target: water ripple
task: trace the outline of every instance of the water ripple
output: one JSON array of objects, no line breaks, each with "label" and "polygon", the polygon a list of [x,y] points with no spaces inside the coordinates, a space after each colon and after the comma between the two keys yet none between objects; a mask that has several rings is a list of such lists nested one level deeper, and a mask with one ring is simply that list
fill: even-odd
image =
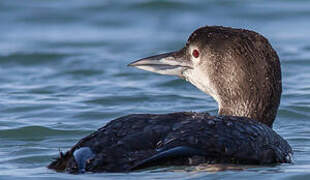
[{"label": "water ripple", "polygon": [[48,63],[56,63],[60,61],[64,58],[70,56],[67,54],[47,53],[43,53],[40,52],[36,53],[27,54],[23,53],[17,53],[5,56],[0,56],[0,65],[15,65],[34,66],[45,65]]},{"label": "water ripple", "polygon": [[75,130],[66,130],[54,129],[42,126],[28,126],[24,127],[10,129],[0,130],[0,138],[11,139],[26,139],[37,140],[41,140],[47,137],[54,136],[59,136],[74,135],[82,133],[85,133],[85,131]]}]

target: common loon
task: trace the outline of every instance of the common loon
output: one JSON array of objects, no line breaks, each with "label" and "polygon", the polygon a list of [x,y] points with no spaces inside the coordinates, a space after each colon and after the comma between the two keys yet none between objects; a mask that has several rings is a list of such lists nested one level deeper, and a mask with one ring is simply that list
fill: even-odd
[{"label": "common loon", "polygon": [[57,171],[63,171],[73,173],[81,173],[86,171],[95,172],[127,172],[152,166],[183,165],[197,165],[203,163],[267,164],[280,163],[290,163],[293,152],[289,144],[271,128],[278,109],[282,90],[280,62],[277,54],[265,37],[253,31],[217,26],[205,26],[194,31],[190,36],[184,48],[178,51],[143,58],[128,65],[141,69],[165,75],[175,75],[188,81],[199,89],[213,97],[217,102],[219,107],[218,116],[212,116],[207,113],[181,112],[166,114],[132,114],[113,120],[95,132],[83,138],[68,151],[59,155],[48,167]]}]

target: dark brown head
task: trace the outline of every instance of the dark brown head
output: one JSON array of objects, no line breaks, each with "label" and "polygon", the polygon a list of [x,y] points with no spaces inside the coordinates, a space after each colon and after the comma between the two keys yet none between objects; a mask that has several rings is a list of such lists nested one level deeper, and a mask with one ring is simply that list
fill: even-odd
[{"label": "dark brown head", "polygon": [[176,75],[187,80],[204,92],[212,96],[218,102],[220,115],[224,115],[241,116],[251,118],[271,126],[275,118],[279,104],[282,90],[281,77],[281,71],[279,59],[276,53],[266,38],[255,32],[247,30],[215,26],[207,26],[198,29],[192,33],[187,42],[185,47],[178,51],[154,56],[141,59],[130,64],[130,66],[134,66],[138,68],[166,75]]}]

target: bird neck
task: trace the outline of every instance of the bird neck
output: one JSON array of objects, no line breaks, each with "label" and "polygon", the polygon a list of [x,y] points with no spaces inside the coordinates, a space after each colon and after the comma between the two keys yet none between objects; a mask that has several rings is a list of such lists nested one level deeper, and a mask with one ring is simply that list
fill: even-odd
[{"label": "bird neck", "polygon": [[271,104],[274,102],[268,102],[263,100],[263,101],[254,102],[252,101],[240,101],[232,103],[219,103],[219,109],[218,114],[224,116],[231,116],[246,117],[268,125],[270,127],[272,127],[273,122],[275,119],[278,108],[278,104]]}]

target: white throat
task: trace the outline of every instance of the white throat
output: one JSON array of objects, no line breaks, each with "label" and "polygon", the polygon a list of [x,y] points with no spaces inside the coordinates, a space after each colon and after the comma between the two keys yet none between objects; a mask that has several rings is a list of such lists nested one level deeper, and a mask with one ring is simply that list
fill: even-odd
[{"label": "white throat", "polygon": [[197,67],[194,67],[196,68],[186,70],[183,74],[185,76],[186,80],[193,84],[195,86],[202,91],[207,94],[214,98],[217,102],[220,110],[221,104],[220,99],[216,90],[210,78],[206,75],[204,71]]}]

